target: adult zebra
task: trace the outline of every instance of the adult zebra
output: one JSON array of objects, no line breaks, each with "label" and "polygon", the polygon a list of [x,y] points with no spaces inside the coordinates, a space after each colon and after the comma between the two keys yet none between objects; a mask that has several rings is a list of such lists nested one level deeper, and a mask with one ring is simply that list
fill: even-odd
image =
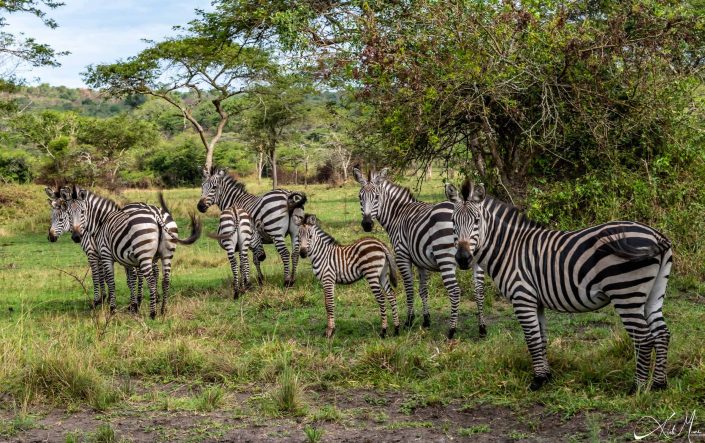
[{"label": "adult zebra", "polygon": [[662,307],[672,262],[671,242],[655,229],[640,223],[628,221],[611,222],[576,231],[556,231],[547,229],[528,219],[514,207],[485,196],[482,185],[475,187],[466,179],[460,194],[452,184],[446,187],[447,197],[454,202],[453,221],[457,245],[456,261],[461,269],[467,269],[474,260],[486,269],[503,294],[509,299],[523,330],[531,357],[534,375],[530,388],[536,391],[550,379],[551,374],[546,354],[547,335],[544,308],[564,312],[585,312],[597,310],[609,304],[613,305],[633,342],[637,356],[634,391],[644,388],[648,380],[652,351],[655,347],[656,357],[652,389],[664,389],[666,385],[666,364],[670,335],[662,314]]},{"label": "adult zebra", "polygon": [[322,284],[324,292],[324,299],[327,316],[326,337],[331,338],[335,330],[334,301],[334,289],[336,283],[351,284],[363,278],[367,280],[379,306],[382,323],[381,338],[385,338],[388,324],[385,301],[385,295],[391,307],[395,334],[399,334],[399,320],[395,295],[392,286],[396,286],[395,266],[393,256],[385,244],[375,238],[362,238],[349,245],[342,246],[320,227],[315,216],[310,214],[295,214],[293,217],[296,224],[300,226],[301,258],[310,257],[314,274]]},{"label": "adult zebra", "polygon": [[[200,223],[191,216],[192,228],[191,236],[186,239],[179,239],[177,227],[160,193],[161,208],[141,203],[131,203],[121,208],[113,201],[75,186],[68,195],[61,195],[66,201],[71,222],[72,238],[75,242],[88,242],[88,249],[99,264],[93,277],[108,285],[111,312],[115,310],[113,261],[108,259],[108,255],[128,269],[137,268],[138,274],[147,280],[149,285],[156,284],[158,272],[155,261],[161,258],[163,275],[162,286],[162,312],[164,312],[170,284],[171,262],[177,243],[192,244],[200,237]],[[150,285],[150,315],[153,319],[156,314],[155,306],[158,295]],[[131,297],[131,309],[136,312],[140,302]],[[134,230],[139,224],[144,224],[144,234]],[[151,257],[149,272],[146,267],[147,256]],[[117,245],[114,241],[120,242],[120,248],[113,251],[112,247]],[[155,251],[151,252],[153,241],[157,241]],[[98,232],[102,232],[102,244],[97,237]],[[113,220],[110,229],[105,227],[109,220]],[[127,214],[123,217],[114,216],[116,213]],[[158,229],[152,229],[155,223]],[[97,298],[94,303],[99,304]]]},{"label": "adult zebra", "polygon": [[[298,227],[294,224],[290,216],[292,205],[302,207],[306,200],[305,194],[281,189],[270,191],[261,196],[256,196],[247,192],[243,183],[239,182],[227,173],[225,169],[213,166],[211,170],[203,169],[203,180],[201,196],[197,205],[198,210],[203,213],[212,205],[216,205],[219,209],[224,210],[232,206],[236,206],[246,210],[261,229],[260,233],[263,243],[274,243],[284,265],[284,286],[293,286],[295,279],[295,274],[299,256]],[[287,234],[291,236],[292,248],[292,255],[286,247],[285,238]],[[291,272],[289,267],[291,261]]]},{"label": "adult zebra", "polygon": [[[377,173],[370,172],[367,179],[356,166],[353,171],[355,177],[361,186],[359,197],[362,214],[362,227],[367,233],[372,230],[373,222],[376,218],[388,234],[395,252],[397,265],[403,280],[407,301],[407,326],[412,325],[414,318],[414,299],[413,266],[418,269],[419,279],[419,293],[423,306],[423,327],[430,327],[430,315],[428,307],[428,272],[440,272],[451,303],[451,312],[448,339],[453,338],[457,324],[460,293],[456,278],[456,269],[452,219],[453,204],[449,202],[434,204],[417,201],[408,189],[397,185],[387,180],[387,167]],[[478,312],[479,335],[486,336],[486,326],[483,312],[484,298],[484,272],[477,266],[473,269],[475,284],[475,296]]]},{"label": "adult zebra", "polygon": [[[71,231],[70,217],[66,200],[62,196],[62,190],[65,196],[70,196],[71,189],[56,185],[53,189],[49,187],[45,188],[51,208],[51,223],[48,234],[48,240],[55,243],[63,233]],[[104,282],[98,261],[98,257],[91,243],[89,235],[80,240],[82,250],[87,256],[92,276],[94,295],[93,306],[101,304],[105,297]],[[135,269],[125,267],[127,283],[132,299],[138,306],[141,301],[142,295],[142,280]]]}]

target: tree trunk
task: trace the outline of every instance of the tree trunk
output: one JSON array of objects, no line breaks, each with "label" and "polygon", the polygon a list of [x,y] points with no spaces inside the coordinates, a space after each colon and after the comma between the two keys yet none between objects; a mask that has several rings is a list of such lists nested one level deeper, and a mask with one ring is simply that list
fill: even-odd
[{"label": "tree trunk", "polygon": [[304,160],[304,184],[305,188],[307,187],[308,169],[308,157],[306,156]]},{"label": "tree trunk", "polygon": [[276,189],[278,187],[277,170],[277,166],[276,147],[273,143],[270,149],[270,161],[272,168],[272,189]]},{"label": "tree trunk", "polygon": [[264,154],[263,150],[260,150],[258,156],[257,168],[258,176],[257,180],[259,185],[261,182],[263,172],[264,162]]}]

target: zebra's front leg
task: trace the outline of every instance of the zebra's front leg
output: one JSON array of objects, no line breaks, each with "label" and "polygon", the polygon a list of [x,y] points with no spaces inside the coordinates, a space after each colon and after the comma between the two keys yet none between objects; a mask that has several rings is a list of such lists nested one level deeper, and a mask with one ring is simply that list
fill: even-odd
[{"label": "zebra's front leg", "polygon": [[103,275],[103,271],[101,266],[100,259],[97,254],[89,253],[88,256],[89,265],[91,272],[91,276],[93,284],[94,299],[93,300],[93,308],[96,308],[102,304],[105,297],[104,287],[105,281]]},{"label": "zebra's front leg", "polygon": [[116,308],[115,295],[114,265],[112,257],[105,256],[101,257],[102,271],[102,277],[105,281],[108,287],[108,297],[110,313],[111,315],[114,314]]},{"label": "zebra's front leg", "polygon": [[127,282],[130,294],[130,301],[129,310],[133,313],[137,313],[139,309],[138,304],[136,290],[137,283],[140,279],[138,271],[134,268],[129,266],[125,266],[125,271],[127,279]]},{"label": "zebra's front leg", "polygon": [[275,247],[282,260],[284,268],[284,287],[291,287],[289,269],[290,259],[290,254],[286,246],[284,238],[280,236],[275,236],[273,240]]},{"label": "zebra's front leg", "polygon": [[512,297],[514,310],[516,316],[523,330],[530,355],[532,359],[533,379],[529,387],[530,390],[534,391],[539,389],[549,381],[551,377],[550,368],[548,364],[546,353],[546,349],[543,343],[540,324],[538,314],[538,307],[534,304],[527,304],[525,300],[517,301]]},{"label": "zebra's front leg", "polygon": [[479,330],[479,336],[482,338],[487,336],[487,329],[484,316],[484,296],[485,298],[484,290],[485,286],[484,277],[484,272],[479,265],[475,264],[473,267],[473,275],[475,294],[475,301],[476,301]]},{"label": "zebra's front leg", "polygon": [[288,286],[293,286],[295,281],[296,271],[298,263],[299,257],[299,252],[300,246],[299,242],[298,235],[292,235],[291,237],[292,249],[292,253],[291,257],[292,261],[291,272],[289,278],[289,282]]},{"label": "zebra's front leg", "polygon": [[[171,260],[171,258],[162,258],[162,295],[161,314],[163,317],[166,313],[166,309],[170,286]],[[154,268],[158,269],[157,265],[158,264],[154,263]],[[156,286],[156,276],[155,278],[155,288]]]},{"label": "zebra's front leg", "polygon": [[422,326],[425,328],[429,328],[431,324],[430,321],[430,313],[428,305],[428,271],[420,267],[417,267],[419,278],[419,294],[422,301],[423,317],[423,321]]},{"label": "zebra's front leg", "polygon": [[400,324],[397,304],[396,295],[390,283],[388,277],[385,282],[385,291],[387,296],[387,300],[390,305],[392,312],[393,319],[393,323],[395,327],[394,335],[397,336],[399,335],[399,330]]},{"label": "zebra's front leg", "polygon": [[460,289],[457,283],[456,276],[456,267],[454,263],[453,264],[443,265],[440,270],[444,286],[448,294],[451,306],[450,322],[447,337],[449,340],[454,338],[454,335],[456,331],[458,319],[458,311],[460,299]]},{"label": "zebra's front leg", "polygon": [[330,339],[333,335],[335,331],[334,303],[334,295],[335,281],[334,277],[330,275],[326,275],[321,278],[321,282],[324,290],[324,301],[327,318],[327,326],[325,334],[326,338]]},{"label": "zebra's front leg", "polygon": [[233,299],[236,300],[239,298],[240,292],[238,274],[238,267],[236,255],[234,250],[229,249],[227,253],[232,273],[233,273]]},{"label": "zebra's front leg", "polygon": [[240,251],[240,271],[243,287],[243,292],[251,289],[252,285],[250,278],[250,267],[248,253],[249,247],[243,247]]},{"label": "zebra's front leg", "polygon": [[398,254],[397,255],[397,264],[401,277],[402,275],[403,284],[406,296],[407,306],[407,318],[405,324],[408,328],[412,326],[415,318],[414,309],[414,291],[413,272],[411,263],[409,259]]},{"label": "zebra's front leg", "polygon": [[379,306],[380,313],[381,319],[381,328],[380,337],[385,339],[388,325],[385,299],[385,295],[382,289],[379,275],[369,275],[367,278],[370,287]]},{"label": "zebra's front leg", "polygon": [[261,286],[263,285],[264,279],[261,269],[260,261],[255,251],[252,252],[253,262],[257,272],[257,277],[258,285]]}]

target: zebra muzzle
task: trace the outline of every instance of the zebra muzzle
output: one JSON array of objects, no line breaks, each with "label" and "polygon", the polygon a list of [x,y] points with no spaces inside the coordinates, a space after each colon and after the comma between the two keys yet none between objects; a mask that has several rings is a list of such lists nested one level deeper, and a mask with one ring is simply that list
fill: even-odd
[{"label": "zebra muzzle", "polygon": [[308,252],[307,249],[301,248],[300,247],[299,254],[301,258],[306,258],[308,256]]},{"label": "zebra muzzle", "polygon": [[460,247],[455,254],[455,258],[458,265],[461,269],[466,270],[470,268],[472,261],[472,255],[466,250]]},{"label": "zebra muzzle", "polygon": [[55,242],[59,239],[51,229],[48,233],[48,240],[51,242]]},{"label": "zebra muzzle", "polygon": [[367,232],[371,232],[373,228],[373,221],[371,217],[364,216],[362,220],[361,225],[364,231]]},{"label": "zebra muzzle", "polygon": [[200,199],[197,205],[197,209],[202,213],[204,213],[207,211],[208,207],[208,206],[205,201],[206,200]]},{"label": "zebra muzzle", "polygon": [[80,243],[81,241],[82,235],[79,233],[75,231],[73,231],[71,236],[72,240],[76,243]]}]

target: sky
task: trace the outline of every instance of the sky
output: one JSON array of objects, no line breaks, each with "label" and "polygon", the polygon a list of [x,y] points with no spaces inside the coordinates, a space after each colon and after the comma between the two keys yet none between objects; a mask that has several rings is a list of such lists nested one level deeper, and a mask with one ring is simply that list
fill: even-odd
[{"label": "sky", "polygon": [[30,84],[48,83],[55,86],[86,87],[79,75],[88,65],[113,62],[136,54],[146,46],[142,39],[158,40],[174,34],[173,25],[186,25],[195,16],[194,9],[212,10],[209,0],[63,0],[65,5],[46,14],[58,22],[59,28],[51,29],[43,25],[39,19],[28,14],[11,15],[7,17],[8,25],[3,31],[15,33],[22,32],[40,42],[49,44],[57,51],[71,51],[70,55],[58,59],[62,66],[57,68],[44,67],[40,68],[20,67],[16,73]]}]

